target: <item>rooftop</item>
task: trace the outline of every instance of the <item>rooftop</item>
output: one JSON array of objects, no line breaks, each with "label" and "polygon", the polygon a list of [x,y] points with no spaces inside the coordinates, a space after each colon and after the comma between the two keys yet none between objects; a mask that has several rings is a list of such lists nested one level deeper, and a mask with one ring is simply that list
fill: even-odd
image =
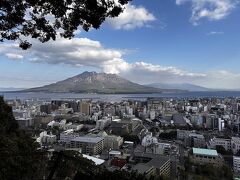
[{"label": "rooftop", "polygon": [[157,155],[158,154],[144,153],[134,152],[134,156],[137,157],[142,157],[147,158],[150,160],[145,164],[151,166],[152,166],[159,169],[166,163],[169,161],[170,161],[170,157],[169,156]]},{"label": "rooftop", "polygon": [[83,157],[88,159],[94,162],[96,166],[97,165],[100,165],[104,163],[106,161],[92,156],[90,156],[83,154]]},{"label": "rooftop", "polygon": [[109,154],[114,155],[121,155],[121,153],[122,152],[118,151],[111,150],[109,153]]},{"label": "rooftop", "polygon": [[233,141],[237,142],[240,141],[240,138],[238,137],[233,137],[231,138],[232,140]]},{"label": "rooftop", "polygon": [[193,148],[193,154],[203,155],[214,156],[218,156],[218,154],[216,150],[210,149],[195,148]]},{"label": "rooftop", "polygon": [[169,162],[170,162],[170,157],[166,156],[157,156],[155,157],[147,163],[146,164],[150,166],[152,166],[158,169],[161,169],[163,165],[164,165]]},{"label": "rooftop", "polygon": [[240,160],[240,157],[238,156],[233,156],[233,159],[236,160]]},{"label": "rooftop", "polygon": [[173,120],[175,124],[186,124],[186,122],[182,114],[173,114]]},{"label": "rooftop", "polygon": [[189,136],[195,138],[193,137],[198,138],[204,139],[204,136],[202,134],[190,133]]},{"label": "rooftop", "polygon": [[139,172],[137,173],[143,174],[153,168],[152,166],[146,164],[140,163],[138,164],[136,164],[132,169],[132,170],[137,171]]},{"label": "rooftop", "polygon": [[84,136],[80,136],[82,137],[77,137],[72,140],[72,141],[76,141],[90,143],[97,143],[105,139],[101,137],[96,137]]}]

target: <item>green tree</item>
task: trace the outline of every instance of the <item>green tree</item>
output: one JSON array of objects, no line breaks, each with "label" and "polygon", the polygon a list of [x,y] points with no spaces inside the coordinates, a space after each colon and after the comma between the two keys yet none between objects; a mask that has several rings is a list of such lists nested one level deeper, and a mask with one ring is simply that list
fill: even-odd
[{"label": "green tree", "polygon": [[137,135],[133,135],[127,134],[122,136],[125,142],[126,141],[131,141],[135,143],[135,144],[139,144],[140,142],[140,140],[138,136]]},{"label": "green tree", "polygon": [[[23,36],[37,39],[43,43],[52,40],[56,40],[57,31],[62,30],[61,36],[65,38],[72,38],[74,35],[74,31],[80,27],[86,31],[92,28],[98,29],[107,17],[112,18],[118,16],[123,10],[123,6],[131,0],[0,0],[0,41],[9,40],[20,40],[20,47],[23,49],[27,49],[31,47],[31,44],[27,41],[20,38]],[[52,21],[48,20],[50,15],[51,20]]]},{"label": "green tree", "polygon": [[228,166],[224,165],[221,167],[221,172],[223,173],[223,177],[225,177],[227,179],[233,179],[233,174],[231,170]]},{"label": "green tree", "polygon": [[160,133],[159,138],[161,139],[165,139],[172,140],[177,138],[177,131],[173,130],[174,131]]},{"label": "green tree", "polygon": [[3,99],[4,98],[0,97],[0,180],[16,179],[20,179],[24,180],[31,179],[35,176],[34,173],[38,168],[39,162],[42,159],[36,156],[36,152],[37,146],[31,138],[23,131],[18,128],[18,124],[16,120],[15,120],[13,116],[11,107],[5,104]]},{"label": "green tree", "polygon": [[216,145],[216,148],[217,152],[223,155],[231,155],[232,153],[232,152],[225,150],[225,148],[221,145]]}]

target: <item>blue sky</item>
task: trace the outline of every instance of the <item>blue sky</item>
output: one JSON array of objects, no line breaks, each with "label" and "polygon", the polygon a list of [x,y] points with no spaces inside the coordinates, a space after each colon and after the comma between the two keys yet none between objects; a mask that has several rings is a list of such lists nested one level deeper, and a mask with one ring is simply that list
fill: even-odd
[{"label": "blue sky", "polygon": [[127,8],[120,17],[106,21],[99,30],[92,30],[88,32],[81,31],[77,33],[76,37],[70,41],[60,38],[55,42],[51,42],[42,44],[32,39],[33,47],[29,50],[25,52],[17,48],[13,42],[0,44],[0,87],[33,87],[51,83],[76,75],[86,70],[110,73],[116,73],[130,80],[143,84],[160,82],[163,83],[191,83],[213,88],[223,88],[227,89],[236,88],[240,88],[240,38],[239,34],[240,30],[239,19],[240,5],[238,0],[153,0],[149,1],[143,0],[134,0],[124,8]]}]

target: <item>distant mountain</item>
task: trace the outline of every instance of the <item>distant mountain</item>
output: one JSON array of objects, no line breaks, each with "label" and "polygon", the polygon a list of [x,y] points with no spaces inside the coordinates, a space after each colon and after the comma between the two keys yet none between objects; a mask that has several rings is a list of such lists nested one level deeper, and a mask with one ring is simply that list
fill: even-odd
[{"label": "distant mountain", "polygon": [[152,93],[171,92],[175,92],[178,90],[165,90],[153,87],[150,87],[131,82],[131,81],[125,79],[115,74],[98,73],[94,72],[85,72],[83,73],[78,75],[62,81],[52,84],[41,87],[33,88],[25,90],[23,91],[26,92],[62,92],[85,93],[102,93],[106,94],[127,93]]},{"label": "distant mountain", "polygon": [[154,84],[149,84],[146,86],[152,87],[166,89],[177,89],[181,90],[194,91],[213,91],[215,90],[211,89],[200,86],[192,84],[185,83],[179,84],[175,84],[159,83],[152,83]]},{"label": "distant mountain", "polygon": [[26,89],[24,88],[10,88],[12,87],[6,88],[1,88],[0,86],[0,92],[5,92],[16,91],[20,91]]}]

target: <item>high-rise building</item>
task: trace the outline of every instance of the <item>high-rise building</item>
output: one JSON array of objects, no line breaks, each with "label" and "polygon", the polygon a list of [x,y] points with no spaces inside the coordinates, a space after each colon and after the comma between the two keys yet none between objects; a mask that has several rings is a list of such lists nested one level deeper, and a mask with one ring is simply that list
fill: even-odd
[{"label": "high-rise building", "polygon": [[79,104],[80,108],[80,112],[86,115],[90,115],[91,113],[91,103],[87,102],[80,102],[80,106]]}]

